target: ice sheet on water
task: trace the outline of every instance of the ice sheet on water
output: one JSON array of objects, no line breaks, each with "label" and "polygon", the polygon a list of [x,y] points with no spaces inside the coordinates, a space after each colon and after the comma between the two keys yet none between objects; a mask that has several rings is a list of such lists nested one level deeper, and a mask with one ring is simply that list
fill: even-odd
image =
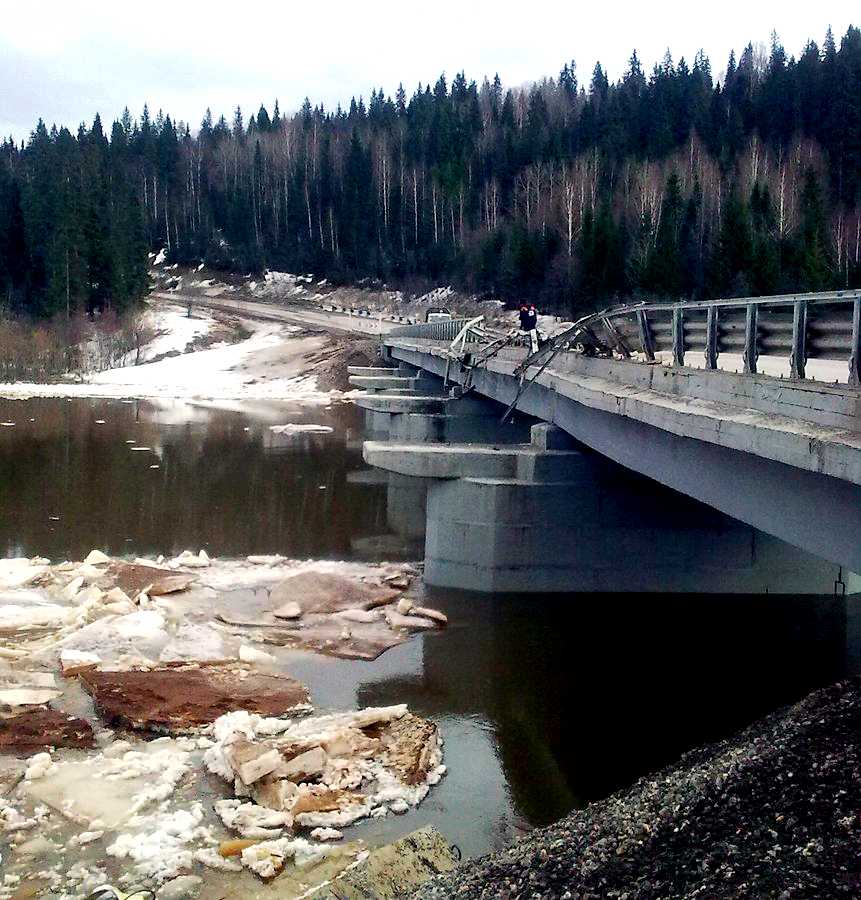
[{"label": "ice sheet on water", "polygon": [[123,657],[142,658],[156,660],[170,640],[165,617],[162,612],[155,610],[140,610],[124,616],[108,616],[83,627],[62,640],[63,647],[97,654],[102,660],[111,661]]},{"label": "ice sheet on water", "polygon": [[[115,829],[139,812],[170,797],[179,781],[190,769],[188,742],[163,737],[152,742],[138,744],[114,757],[109,749],[83,760],[67,759],[56,761],[39,777],[24,781],[22,789],[25,796],[45,804],[90,829]],[[121,744],[116,750],[125,750]]]},{"label": "ice sheet on water", "polygon": [[230,651],[222,635],[214,629],[206,625],[187,623],[180,625],[175,634],[161,652],[159,656],[160,661],[167,662],[194,660],[218,661],[232,658],[236,655]]}]

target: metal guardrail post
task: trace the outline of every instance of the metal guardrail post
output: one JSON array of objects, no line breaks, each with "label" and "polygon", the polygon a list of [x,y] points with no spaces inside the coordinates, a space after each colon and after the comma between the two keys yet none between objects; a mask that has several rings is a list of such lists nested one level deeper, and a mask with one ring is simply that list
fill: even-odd
[{"label": "metal guardrail post", "polygon": [[861,387],[861,298],[856,298],[853,303],[852,320],[852,333],[851,354],[849,366],[849,384],[855,387]]},{"label": "metal guardrail post", "polygon": [[681,306],[676,306],[673,308],[672,329],[672,341],[673,363],[676,366],[684,366],[685,347],[684,346],[684,320],[683,311]]},{"label": "metal guardrail post", "polygon": [[756,304],[748,304],[746,308],[745,337],[745,341],[743,357],[743,362],[744,366],[743,370],[745,374],[756,374],[757,370],[757,360],[758,356],[757,347],[757,322],[758,320]]},{"label": "metal guardrail post", "polygon": [[717,367],[718,347],[717,340],[718,336],[717,333],[718,311],[716,306],[709,306],[707,310],[706,344],[705,351],[705,365],[707,369],[715,370]]},{"label": "metal guardrail post", "polygon": [[805,379],[805,373],[807,353],[806,348],[807,320],[807,304],[805,300],[797,300],[793,305],[793,321],[792,348],[790,356],[790,374],[793,379]]},{"label": "metal guardrail post", "polygon": [[637,311],[637,318],[642,349],[645,356],[648,361],[654,361],[655,357],[653,340],[650,326],[645,311],[641,309]]}]

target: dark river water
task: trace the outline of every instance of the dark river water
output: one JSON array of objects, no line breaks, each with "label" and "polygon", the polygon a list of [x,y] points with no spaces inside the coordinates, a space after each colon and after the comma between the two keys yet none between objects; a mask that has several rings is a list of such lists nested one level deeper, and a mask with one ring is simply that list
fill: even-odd
[{"label": "dark river water", "polygon": [[[440,633],[417,636],[371,663],[331,660],[297,652],[293,674],[309,683],[313,701],[322,709],[407,702],[412,710],[441,723],[449,774],[415,812],[361,824],[361,837],[383,839],[432,821],[469,856],[503,845],[520,832],[601,797],[674,760],[695,745],[727,736],[760,716],[857,668],[854,607],[832,597],[601,594],[558,596],[481,596],[448,591],[428,591],[429,601],[449,614],[451,627]],[[227,410],[180,402],[0,401],[0,434],[0,548],[4,555],[80,559],[95,546],[113,554],[146,555],[203,549],[220,558],[277,552],[292,557],[420,559],[421,545],[394,534],[387,518],[387,484],[361,462],[361,420],[352,406],[295,409],[276,404],[239,404]],[[269,426],[289,423],[326,425],[332,433],[278,435]]]}]

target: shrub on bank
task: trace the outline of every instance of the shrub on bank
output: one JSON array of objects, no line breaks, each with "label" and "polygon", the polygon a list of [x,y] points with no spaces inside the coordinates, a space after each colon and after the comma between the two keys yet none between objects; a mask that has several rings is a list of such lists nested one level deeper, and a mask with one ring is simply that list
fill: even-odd
[{"label": "shrub on bank", "polygon": [[81,375],[119,366],[136,364],[140,359],[141,349],[153,338],[153,329],[147,324],[145,312],[137,310],[118,315],[110,310],[94,317],[81,314],[68,318],[61,316],[36,323],[27,318],[8,314],[0,314],[0,382],[49,382],[70,375]]}]

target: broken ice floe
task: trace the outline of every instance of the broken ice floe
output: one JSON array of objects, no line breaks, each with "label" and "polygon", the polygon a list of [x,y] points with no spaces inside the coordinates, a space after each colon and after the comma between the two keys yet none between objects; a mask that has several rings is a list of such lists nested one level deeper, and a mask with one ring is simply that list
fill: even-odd
[{"label": "broken ice floe", "polygon": [[[417,631],[445,625],[444,614],[412,605],[403,598],[415,573],[407,566],[288,560],[280,556],[253,556],[246,560],[213,560],[204,552],[184,552],[168,560],[137,559],[130,563],[94,550],[82,563],[64,562],[54,565],[43,559],[0,560],[0,634],[13,638],[0,651],[0,658],[13,659],[36,651],[43,660],[54,647],[74,672],[78,661],[117,668],[181,661],[225,661],[244,658],[255,665],[270,665],[274,646],[304,649],[347,658],[372,659]],[[74,654],[91,654],[99,659],[75,659]]]},{"label": "broken ice floe", "polygon": [[308,423],[287,423],[287,424],[271,426],[269,430],[276,434],[282,435],[305,434],[323,434],[332,433],[334,429],[330,426]]},{"label": "broken ice floe", "polygon": [[320,833],[328,840],[336,836],[333,832],[368,816],[404,811],[419,804],[443,774],[441,740],[436,725],[409,713],[405,704],[343,713],[313,716],[287,721],[256,716],[243,711],[224,715],[213,726],[216,743],[204,753],[206,768],[232,784],[237,799],[220,801],[215,807],[226,826],[246,838],[272,838],[300,826],[326,830]]},{"label": "broken ice floe", "polygon": [[[405,811],[419,802],[443,772],[437,728],[399,707],[305,718],[307,688],[285,675],[281,646],[352,658],[373,658],[418,630],[443,625],[446,617],[403,600],[416,573],[410,566],[290,560],[276,554],[229,561],[187,551],[170,558],[121,560],[95,549],[82,561],[52,564],[43,558],[0,560],[0,752],[30,756],[28,762],[0,770],[0,827],[12,840],[16,873],[32,874],[32,854],[47,854],[57,860],[46,872],[46,885],[59,894],[75,894],[104,882],[119,863],[129,877],[155,886],[198,864],[230,871],[245,868],[263,877],[304,866],[332,873],[355,863],[359,848],[339,842],[341,828],[363,817]],[[204,752],[210,761],[222,753],[232,796],[203,806],[194,780],[202,773]],[[195,738],[115,739],[97,720],[75,680],[92,696],[97,715],[112,725],[177,735],[197,731]],[[239,844],[224,840],[224,828],[240,836]],[[199,733],[217,718],[211,740]],[[72,865],[63,853],[86,854]]]}]

